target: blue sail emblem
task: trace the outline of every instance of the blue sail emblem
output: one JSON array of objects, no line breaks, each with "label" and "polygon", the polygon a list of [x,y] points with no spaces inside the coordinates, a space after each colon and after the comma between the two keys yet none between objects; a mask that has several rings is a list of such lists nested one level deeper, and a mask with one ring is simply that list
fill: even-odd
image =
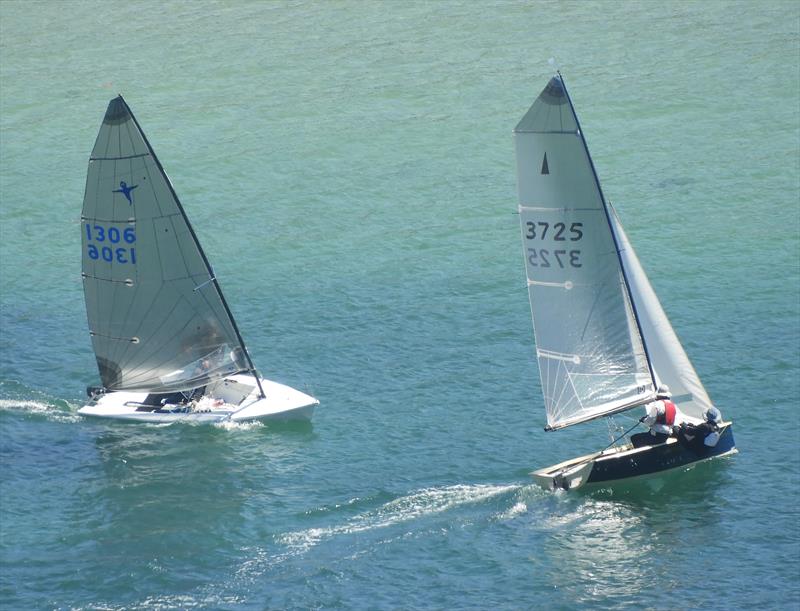
[{"label": "blue sail emblem", "polygon": [[139,185],[135,185],[128,187],[125,181],[120,181],[120,189],[113,190],[112,192],[117,193],[117,192],[122,193],[126,198],[130,204],[132,204],[131,191]]}]

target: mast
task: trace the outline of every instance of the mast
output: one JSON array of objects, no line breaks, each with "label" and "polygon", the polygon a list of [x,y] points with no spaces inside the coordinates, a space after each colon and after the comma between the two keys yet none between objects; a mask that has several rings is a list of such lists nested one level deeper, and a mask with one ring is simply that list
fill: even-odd
[{"label": "mast", "polygon": [[[625,264],[620,254],[620,246],[609,215],[608,205],[599,180],[584,134],[562,75],[556,71],[569,104],[570,109],[578,128],[578,133],[583,144],[602,203],[605,216],[614,244],[627,294],[630,302],[639,335],[641,340],[652,381],[654,391],[657,390],[656,383],[656,377],[645,336],[643,332],[636,304],[634,300]],[[632,404],[631,408],[637,406]]]},{"label": "mast", "polygon": [[136,118],[122,96],[118,95],[119,99],[132,119],[157,167],[164,178],[174,200],[179,210],[209,274],[209,282],[213,285],[227,315],[251,372],[255,378],[261,398],[266,397],[259,376],[244,342],[234,317],[226,300],[208,259],[187,216],[178,196],[171,182],[155,152]]}]

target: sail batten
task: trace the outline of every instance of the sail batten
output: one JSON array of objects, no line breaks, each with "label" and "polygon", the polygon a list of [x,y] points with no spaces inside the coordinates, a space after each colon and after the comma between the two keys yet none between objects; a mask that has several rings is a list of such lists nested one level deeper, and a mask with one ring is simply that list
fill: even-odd
[{"label": "sail batten", "polygon": [[98,157],[90,156],[90,162],[99,161],[115,161],[145,157],[149,156],[151,154],[149,153],[142,153],[124,156],[120,156],[114,157],[110,156]]},{"label": "sail batten", "polygon": [[652,373],[607,213],[605,201],[575,113],[561,78],[554,76],[515,128],[520,220],[526,271],[542,388],[549,430],[561,428],[634,407],[652,399],[655,391]]},{"label": "sail batten", "polygon": [[520,129],[516,129],[514,133],[540,134],[560,134],[573,136],[575,135],[579,135],[579,130],[540,130]]},{"label": "sail batten", "polygon": [[588,208],[566,207],[539,206],[527,205],[520,205],[519,208],[521,210],[538,211],[553,211],[555,210],[563,212],[575,211],[582,212],[589,211],[594,212],[598,211],[594,208]]}]

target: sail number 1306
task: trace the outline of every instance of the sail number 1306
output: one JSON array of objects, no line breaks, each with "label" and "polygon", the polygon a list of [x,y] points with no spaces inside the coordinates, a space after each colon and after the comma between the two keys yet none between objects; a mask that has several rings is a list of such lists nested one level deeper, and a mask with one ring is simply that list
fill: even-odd
[{"label": "sail number 1306", "polygon": [[136,264],[136,254],[134,246],[136,239],[134,227],[127,227],[121,230],[118,227],[87,223],[84,225],[87,239],[87,253],[90,259],[123,264]]},{"label": "sail number 1306", "polygon": [[[561,222],[553,223],[528,221],[525,225],[525,239],[530,240],[536,240],[558,242],[579,242],[583,237],[583,222],[574,222],[569,225]],[[555,267],[563,268],[567,267],[582,268],[581,251],[576,249],[559,248],[553,249],[527,247],[528,257],[528,262],[531,266],[544,268]]]}]

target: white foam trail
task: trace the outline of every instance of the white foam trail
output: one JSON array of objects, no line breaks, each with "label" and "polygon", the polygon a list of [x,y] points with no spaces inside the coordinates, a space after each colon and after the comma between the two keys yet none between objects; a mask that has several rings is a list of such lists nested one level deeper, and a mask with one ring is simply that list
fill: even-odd
[{"label": "white foam trail", "polygon": [[262,422],[256,421],[236,422],[227,420],[225,421],[213,423],[213,426],[229,431],[246,431],[261,428],[265,425]]},{"label": "white foam trail", "polygon": [[[301,556],[321,542],[337,536],[374,530],[412,521],[419,518],[443,513],[455,507],[481,503],[494,497],[524,489],[523,485],[498,485],[479,484],[475,485],[455,485],[438,488],[425,488],[388,502],[377,508],[352,517],[343,524],[286,533],[276,537],[277,543],[284,545],[286,550],[278,553],[274,548],[254,547],[244,550],[249,558],[241,564],[234,577],[239,583],[255,581],[268,570],[294,557]],[[499,515],[510,517],[528,510],[526,504],[519,501],[509,510]]]},{"label": "white foam trail", "polygon": [[527,504],[523,502],[516,502],[512,507],[498,515],[498,519],[502,520],[511,519],[519,515],[523,514],[527,512],[528,508]]},{"label": "white foam trail", "polygon": [[246,603],[245,598],[239,595],[233,595],[223,596],[199,593],[198,595],[185,594],[163,595],[149,596],[140,601],[123,605],[99,602],[94,602],[87,606],[69,607],[73,611],[95,611],[99,610],[106,611],[151,611],[155,609],[165,609],[228,608]]},{"label": "white foam trail", "polygon": [[24,400],[18,400],[0,399],[0,409],[11,410],[21,410],[35,412],[45,412],[54,409],[52,405],[40,401]]},{"label": "white foam trail", "polygon": [[73,412],[64,410],[52,404],[43,401],[27,400],[0,399],[0,410],[17,411],[23,411],[33,413],[42,414],[55,421],[66,422],[77,422],[81,420],[80,416]]},{"label": "white foam trail", "polygon": [[270,567],[277,565],[292,557],[301,555],[322,541],[336,536],[373,530],[411,521],[418,518],[442,513],[454,507],[481,502],[496,496],[520,489],[519,485],[454,485],[441,488],[426,488],[391,501],[374,510],[352,517],[344,524],[286,533],[278,537],[277,541],[287,547],[287,552],[276,554],[274,550],[268,550],[262,547],[251,549],[252,557],[243,563],[236,572],[238,578],[254,579]]},{"label": "white foam trail", "polygon": [[353,517],[343,525],[320,528],[314,528],[282,535],[279,540],[297,553],[303,553],[324,539],[343,534],[349,534],[383,528],[422,517],[442,513],[454,507],[481,502],[496,496],[517,490],[521,487],[517,485],[498,486],[494,485],[454,485],[441,488],[427,488],[389,502],[375,510]]}]

